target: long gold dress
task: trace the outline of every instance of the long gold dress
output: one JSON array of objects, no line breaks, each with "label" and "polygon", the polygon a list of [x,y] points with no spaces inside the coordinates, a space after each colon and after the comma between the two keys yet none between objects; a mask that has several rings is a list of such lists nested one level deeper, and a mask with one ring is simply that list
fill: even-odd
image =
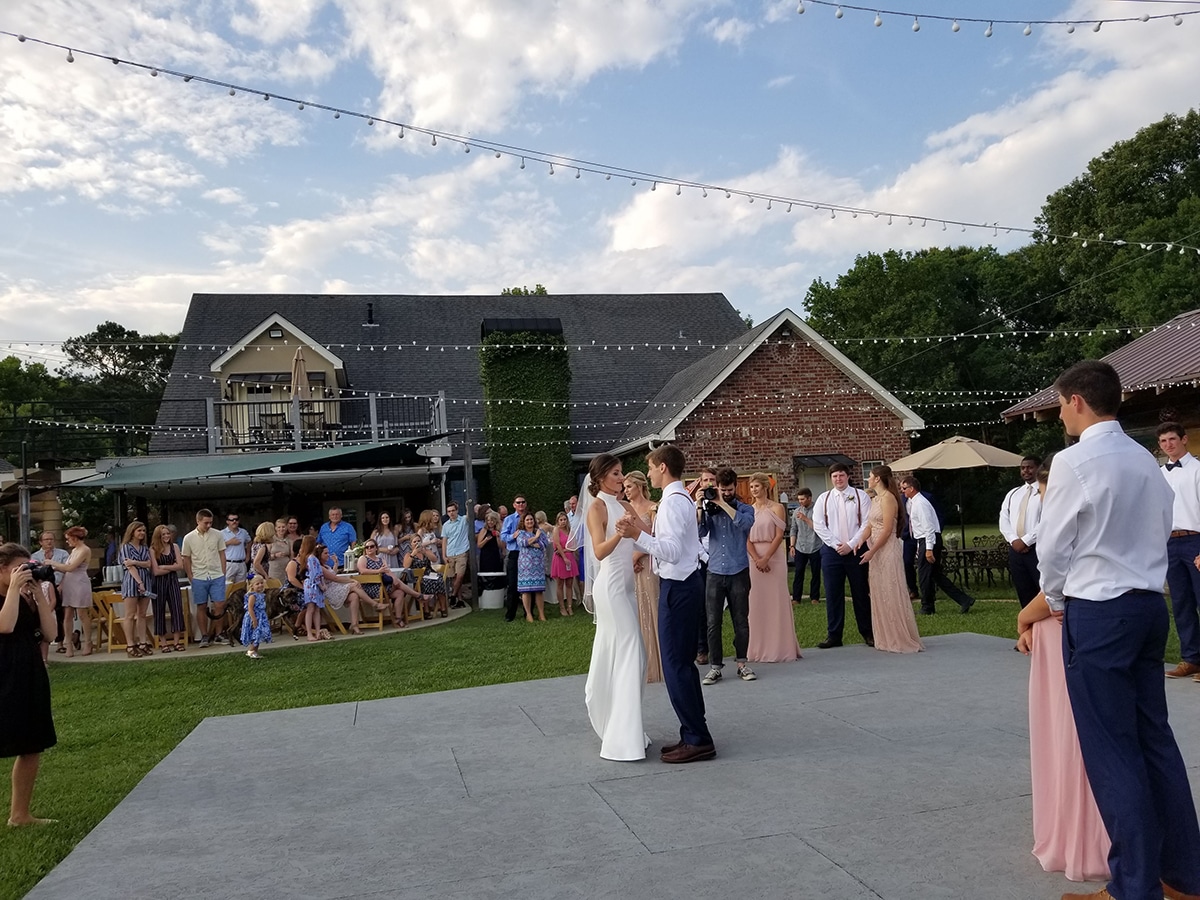
[{"label": "long gold dress", "polygon": [[869,520],[871,529],[869,543],[872,549],[878,548],[869,564],[868,576],[870,591],[872,624],[876,650],[901,653],[919,652],[924,649],[918,630],[903,570],[901,541],[895,536],[895,521],[884,522],[882,503],[872,504]]},{"label": "long gold dress", "polygon": [[[635,574],[635,587],[640,625],[647,658],[646,677],[647,683],[661,682],[664,678],[658,636],[658,612],[660,580],[658,575],[652,571],[652,557],[646,556],[643,560],[642,570]],[[657,507],[652,505],[648,516],[642,517],[645,523],[651,527]]]}]

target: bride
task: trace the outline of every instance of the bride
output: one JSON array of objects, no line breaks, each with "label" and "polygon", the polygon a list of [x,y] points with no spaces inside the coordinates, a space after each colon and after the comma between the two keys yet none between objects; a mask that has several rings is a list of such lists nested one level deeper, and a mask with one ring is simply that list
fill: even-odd
[{"label": "bride", "polygon": [[[587,572],[597,574],[588,580],[593,598],[596,628],[590,667],[585,688],[585,699],[591,724],[602,742],[600,756],[606,760],[628,761],[644,759],[648,741],[643,730],[642,694],[645,681],[646,657],[640,629],[633,568],[634,542],[616,533],[616,522],[628,512],[617,497],[624,484],[620,459],[609,454],[601,454],[592,460],[585,484],[581,526],[576,526],[587,547]],[[572,534],[572,543],[577,545],[577,534]]]}]

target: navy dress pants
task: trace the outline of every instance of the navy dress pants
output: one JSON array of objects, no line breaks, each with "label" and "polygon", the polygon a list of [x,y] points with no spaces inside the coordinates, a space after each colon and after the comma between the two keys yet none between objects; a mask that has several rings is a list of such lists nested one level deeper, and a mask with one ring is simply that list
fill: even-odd
[{"label": "navy dress pants", "polygon": [[697,631],[704,616],[704,583],[699,571],[695,571],[683,581],[664,578],[660,580],[659,616],[658,625],[660,652],[666,689],[674,710],[681,724],[679,738],[689,745],[701,746],[713,743],[707,724],[700,675],[694,663]]},{"label": "navy dress pants", "polygon": [[860,633],[865,640],[873,641],[873,636],[868,579],[868,566],[861,563],[861,557],[866,551],[865,544],[858,552],[842,556],[829,546],[823,546],[821,550],[822,572],[825,583],[828,639],[837,643],[842,643],[845,617],[845,596],[846,582],[849,582],[855,619]]}]

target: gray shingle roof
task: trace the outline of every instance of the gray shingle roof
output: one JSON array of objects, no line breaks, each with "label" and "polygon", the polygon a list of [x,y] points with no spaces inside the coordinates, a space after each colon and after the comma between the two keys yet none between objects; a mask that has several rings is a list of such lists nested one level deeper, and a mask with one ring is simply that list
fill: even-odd
[{"label": "gray shingle roof", "polygon": [[[570,350],[572,378],[572,436],[575,452],[597,452],[619,443],[630,422],[646,411],[651,419],[663,416],[646,405],[689,366],[714,375],[721,371],[710,345],[736,339],[747,330],[740,316],[722,294],[668,294],[491,296],[207,294],[193,295],[157,422],[161,426],[203,426],[206,398],[219,399],[222,388],[211,380],[210,363],[275,312],[343,359],[350,389],[405,394],[446,392],[450,429],[460,428],[464,417],[478,433],[484,418],[477,351],[453,350],[452,346],[478,345],[483,318],[559,318]],[[152,442],[152,452],[204,452],[204,440],[194,435],[159,433]],[[367,302],[373,303],[375,327],[365,328]],[[289,370],[291,360],[283,360],[274,369]],[[673,390],[681,397],[690,378]]]}]

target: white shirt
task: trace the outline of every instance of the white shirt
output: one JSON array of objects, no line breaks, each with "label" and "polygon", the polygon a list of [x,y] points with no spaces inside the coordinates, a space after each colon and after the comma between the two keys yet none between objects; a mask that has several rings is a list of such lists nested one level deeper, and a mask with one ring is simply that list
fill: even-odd
[{"label": "white shirt", "polygon": [[1172,530],[1183,530],[1200,531],[1200,461],[1190,453],[1185,453],[1177,462],[1184,464],[1173,467],[1169,472],[1164,464],[1162,468],[1163,475],[1174,492]]},{"label": "white shirt", "polygon": [[842,533],[850,534],[850,538],[846,543],[853,547],[860,546],[870,529],[869,518],[871,503],[870,497],[862,490],[848,486],[844,491],[832,490],[822,493],[814,505],[812,515],[814,529],[823,543],[835,549],[843,542]]},{"label": "white shirt", "polygon": [[[662,578],[679,581],[685,580],[698,569],[700,554],[700,545],[693,501],[679,481],[673,481],[664,488],[655,520],[653,534],[642,533],[634,540],[637,548],[653,557],[653,570]],[[672,499],[678,494],[681,499]]]},{"label": "white shirt", "polygon": [[1167,568],[1167,542],[1171,526],[1173,496],[1151,453],[1127,436],[1117,421],[1103,421],[1085,428],[1079,442],[1054,456],[1045,497],[1039,533],[1039,560],[1040,584],[1052,609],[1062,610],[1064,598],[1107,601],[1134,590],[1162,592]]},{"label": "white shirt", "polygon": [[[1041,500],[1035,484],[1023,484],[1009,491],[1005,499],[1000,512],[999,527],[1001,533],[1009,545],[1019,539],[1029,546],[1033,546],[1037,540],[1037,532],[1041,514]],[[1016,530],[1021,504],[1026,496],[1028,496],[1024,526],[1025,534],[1018,534]]]},{"label": "white shirt", "polygon": [[935,547],[940,530],[940,523],[933,507],[929,500],[918,491],[908,501],[907,511],[909,518],[910,533],[913,539],[918,541],[924,539],[926,550],[931,550]]}]

